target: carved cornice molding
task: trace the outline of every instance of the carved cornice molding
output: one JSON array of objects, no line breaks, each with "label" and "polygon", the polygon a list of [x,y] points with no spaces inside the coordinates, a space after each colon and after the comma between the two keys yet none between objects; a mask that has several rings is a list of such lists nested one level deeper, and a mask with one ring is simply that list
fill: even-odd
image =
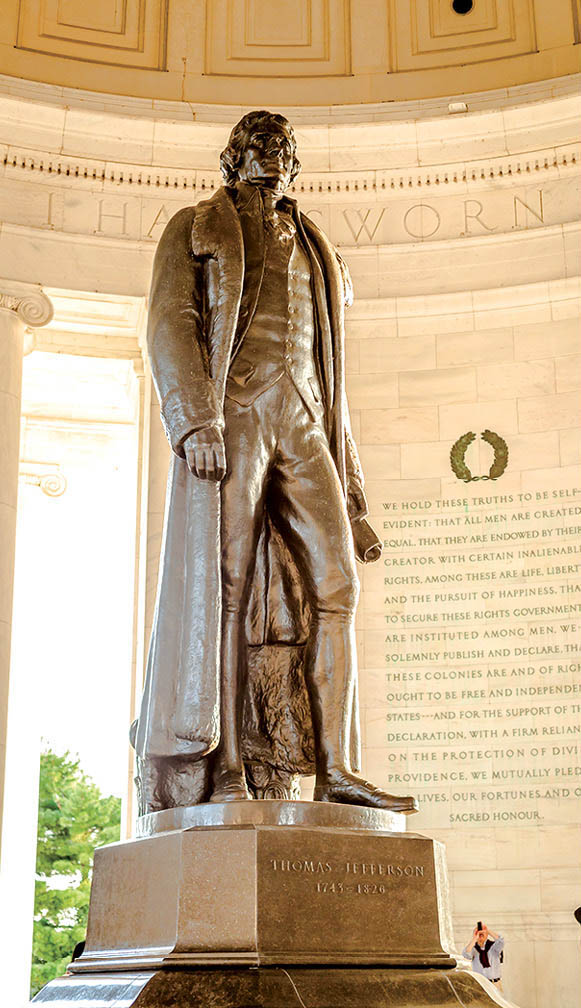
[{"label": "carved cornice molding", "polygon": [[[273,101],[269,103],[270,110],[286,114],[295,125],[338,124],[391,122],[395,120],[426,119],[450,116],[450,102],[465,101],[471,112],[502,108],[513,108],[520,105],[548,101],[554,98],[578,93],[581,80],[581,73],[575,72],[532,82],[468,93],[452,91],[447,95],[407,99],[352,102],[326,105],[322,104],[276,105]],[[248,110],[245,104],[237,106],[222,102],[178,100],[140,97],[95,89],[87,90],[32,80],[0,73],[0,98],[7,97],[53,108],[87,110],[144,120],[213,124],[222,123],[231,127],[236,117]]]},{"label": "carved cornice molding", "polygon": [[[494,183],[496,189],[501,184],[514,185],[516,180],[539,174],[560,178],[564,170],[575,170],[581,160],[581,143],[572,143],[557,147],[501,157],[454,163],[404,168],[400,170],[359,169],[323,172],[302,172],[288,191],[292,194],[321,194],[330,199],[337,195],[371,192],[397,193],[421,188],[475,185],[481,187]],[[200,199],[216,190],[223,182],[220,172],[208,170],[185,170],[161,166],[152,167],[118,162],[103,163],[79,157],[69,158],[47,152],[13,149],[9,148],[3,159],[7,179],[12,178],[12,171],[34,176],[48,185],[57,184],[61,187],[65,181],[72,187],[79,185],[94,188],[95,183],[115,186],[115,191],[133,189],[132,195],[157,195],[166,192],[192,192]]]},{"label": "carved cornice molding", "polygon": [[[412,102],[396,107],[392,103],[370,107],[283,110],[296,127],[303,170],[293,191],[327,193],[329,197],[356,189],[387,191],[431,185],[506,185],[513,176],[565,171],[579,159],[578,100],[579,77],[564,80],[561,89],[517,89],[511,99],[507,91],[464,96],[467,113],[449,115],[446,99],[431,104]],[[229,129],[245,109],[159,104],[155,115],[141,103],[117,105],[113,98],[78,92],[76,104],[64,105],[45,84],[32,90],[23,82],[9,84],[0,75],[0,135],[5,178],[22,178],[60,188],[90,186],[136,194],[165,191],[202,193],[221,185],[217,156],[227,140]]]},{"label": "carved cornice molding", "polygon": [[53,305],[51,301],[41,288],[15,281],[0,279],[0,309],[11,311],[18,315],[25,326],[36,328],[44,326],[52,320],[54,314]]}]

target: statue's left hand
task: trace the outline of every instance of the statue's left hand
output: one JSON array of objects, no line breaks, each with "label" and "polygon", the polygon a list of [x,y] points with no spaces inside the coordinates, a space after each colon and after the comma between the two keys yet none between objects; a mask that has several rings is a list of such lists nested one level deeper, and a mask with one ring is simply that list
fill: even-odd
[{"label": "statue's left hand", "polygon": [[183,446],[188,467],[193,475],[200,479],[218,482],[224,478],[226,471],[226,464],[224,440],[221,429],[215,425],[194,432],[184,441]]}]

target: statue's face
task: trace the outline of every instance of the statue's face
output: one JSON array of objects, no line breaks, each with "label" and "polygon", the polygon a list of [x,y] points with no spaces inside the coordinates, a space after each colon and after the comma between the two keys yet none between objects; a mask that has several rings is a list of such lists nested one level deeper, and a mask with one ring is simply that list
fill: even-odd
[{"label": "statue's face", "polygon": [[293,151],[288,135],[280,125],[273,124],[258,128],[251,134],[238,171],[241,180],[280,192],[284,192],[290,183],[293,164]]}]

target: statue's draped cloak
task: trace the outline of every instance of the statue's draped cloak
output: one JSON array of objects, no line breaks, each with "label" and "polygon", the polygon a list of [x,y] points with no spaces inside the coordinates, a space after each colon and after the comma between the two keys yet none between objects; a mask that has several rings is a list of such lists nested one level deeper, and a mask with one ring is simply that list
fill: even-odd
[{"label": "statue's draped cloak", "polygon": [[[222,187],[210,200],[178,212],[167,225],[155,257],[150,300],[148,342],[153,376],[161,403],[162,419],[173,450],[169,472],[158,590],[141,711],[134,745],[141,758],[182,756],[197,759],[212,753],[220,737],[219,695],[221,600],[220,555],[220,484],[198,479],[187,470],[182,444],[189,434],[212,423],[223,425],[224,390],[229,367],[245,336],[258,296],[263,271],[254,269],[250,277],[244,277],[244,240],[232,192]],[[366,515],[360,468],[350,434],[344,387],[344,347],[343,314],[349,275],[333,247],[312,221],[298,212],[295,201],[287,199],[300,237],[310,259],[317,330],[317,354],[324,394],[329,442],[352,519]],[[267,516],[261,536],[247,621],[248,645],[305,643],[309,633],[310,610],[291,554]],[[352,762],[358,766],[359,730],[356,696],[352,720]],[[263,221],[257,214],[253,239],[263,249]],[[242,300],[245,319],[239,317]]]}]

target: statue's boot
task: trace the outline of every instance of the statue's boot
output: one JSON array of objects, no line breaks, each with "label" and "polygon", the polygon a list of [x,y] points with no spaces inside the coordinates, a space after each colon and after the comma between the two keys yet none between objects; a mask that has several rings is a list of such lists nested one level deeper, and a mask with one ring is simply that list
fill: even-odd
[{"label": "statue's boot", "polygon": [[215,803],[251,799],[250,793],[247,787],[244,771],[240,772],[226,770],[219,774],[213,777],[213,790],[210,798],[210,802]]},{"label": "statue's boot", "polygon": [[246,642],[243,625],[238,615],[229,613],[223,615],[222,630],[221,665],[221,703],[220,716],[221,738],[212,773],[212,793],[210,799],[212,803],[252,799],[247,786],[241,751],[241,735],[242,703],[246,679]]},{"label": "statue's boot", "polygon": [[323,777],[321,784],[319,774],[317,774],[317,782],[314,792],[314,801],[332,802],[361,805],[398,812],[409,813],[418,811],[418,802],[413,796],[395,796],[380,789],[364,779],[350,772],[333,768]]},{"label": "statue's boot", "polygon": [[320,614],[312,633],[306,656],[306,674],[311,703],[316,749],[316,783],[314,793],[314,801],[354,804],[401,812],[413,812],[418,810],[417,800],[412,796],[393,796],[352,773],[350,766],[350,738],[356,668],[354,632],[351,617],[332,614]]}]

